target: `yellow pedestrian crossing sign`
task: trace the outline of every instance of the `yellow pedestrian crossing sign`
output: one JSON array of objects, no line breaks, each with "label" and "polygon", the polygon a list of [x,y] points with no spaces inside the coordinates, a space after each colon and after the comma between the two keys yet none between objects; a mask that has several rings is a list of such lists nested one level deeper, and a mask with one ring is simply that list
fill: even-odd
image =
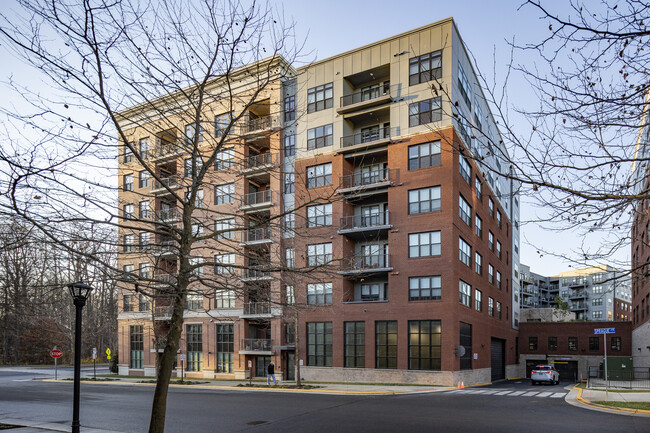
[{"label": "yellow pedestrian crossing sign", "polygon": [[110,348],[107,348],[106,350],[107,360],[110,360],[111,358],[110,353],[111,355],[111,351]]}]

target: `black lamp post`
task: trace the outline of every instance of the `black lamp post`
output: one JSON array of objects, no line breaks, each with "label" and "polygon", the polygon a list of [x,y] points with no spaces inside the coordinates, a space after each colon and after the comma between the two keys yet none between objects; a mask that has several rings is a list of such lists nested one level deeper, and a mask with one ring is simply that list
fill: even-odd
[{"label": "black lamp post", "polygon": [[73,299],[76,311],[75,328],[74,374],[73,418],[72,425],[72,433],[80,433],[79,415],[80,397],[80,377],[81,355],[81,336],[82,310],[86,303],[88,297],[93,288],[82,282],[71,283],[67,286]]}]

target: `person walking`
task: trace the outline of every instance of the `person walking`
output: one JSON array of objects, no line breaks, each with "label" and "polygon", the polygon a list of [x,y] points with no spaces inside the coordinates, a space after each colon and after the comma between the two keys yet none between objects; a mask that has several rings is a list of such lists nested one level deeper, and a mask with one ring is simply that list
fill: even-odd
[{"label": "person walking", "polygon": [[274,372],[274,363],[275,362],[271,361],[267,368],[267,385],[270,385],[270,380],[272,377],[275,386],[277,383]]}]

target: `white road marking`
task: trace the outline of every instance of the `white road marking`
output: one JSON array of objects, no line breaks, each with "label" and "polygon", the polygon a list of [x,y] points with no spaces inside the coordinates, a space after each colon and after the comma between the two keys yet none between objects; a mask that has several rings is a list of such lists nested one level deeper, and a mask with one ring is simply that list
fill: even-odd
[{"label": "white road marking", "polygon": [[494,394],[498,391],[495,390],[488,390],[490,391],[486,391],[482,394],[486,395],[489,395]]},{"label": "white road marking", "polygon": [[517,391],[515,392],[514,392],[508,395],[509,396],[518,396],[524,394],[524,391]]},{"label": "white road marking", "polygon": [[550,396],[552,398],[560,398],[566,396],[567,393],[559,392],[556,393]]},{"label": "white road marking", "polygon": [[528,392],[522,395],[525,396],[533,396],[539,393],[536,391],[531,391],[533,392]]},{"label": "white road marking", "polygon": [[551,395],[553,393],[551,392],[542,392],[535,396],[536,397],[547,397]]},{"label": "white road marking", "polygon": [[507,391],[498,392],[494,395],[506,395],[514,391],[510,390],[509,390]]}]

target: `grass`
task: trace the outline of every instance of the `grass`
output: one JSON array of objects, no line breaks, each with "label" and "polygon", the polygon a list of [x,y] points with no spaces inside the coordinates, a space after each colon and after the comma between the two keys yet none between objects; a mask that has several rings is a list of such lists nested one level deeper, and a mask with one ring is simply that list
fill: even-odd
[{"label": "grass", "polygon": [[650,410],[650,402],[629,402],[607,401],[594,401],[593,403],[606,406],[621,408],[633,409],[640,410]]},{"label": "grass", "polygon": [[[204,384],[208,382],[203,381],[199,381],[185,380],[181,381],[180,379],[172,379],[169,384],[178,385],[193,385]],[[138,383],[151,383],[153,384],[158,382],[154,379],[150,380],[142,380],[135,382]]]},{"label": "grass", "polygon": [[241,387],[253,387],[258,388],[263,387],[273,389],[277,388],[286,389],[314,389],[321,388],[320,386],[310,385],[303,385],[299,387],[296,385],[267,385],[261,384],[263,385],[257,384],[239,384],[236,386]]}]

